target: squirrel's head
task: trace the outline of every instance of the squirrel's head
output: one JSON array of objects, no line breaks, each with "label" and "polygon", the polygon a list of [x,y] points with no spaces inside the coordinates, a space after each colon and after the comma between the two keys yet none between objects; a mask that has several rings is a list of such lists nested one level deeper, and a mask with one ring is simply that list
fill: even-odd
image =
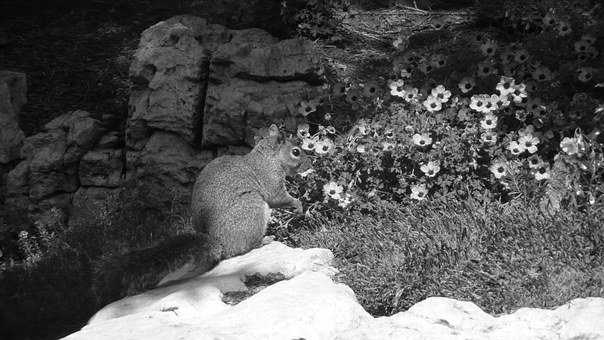
[{"label": "squirrel's head", "polygon": [[298,142],[292,138],[285,138],[280,132],[277,126],[274,124],[269,127],[267,132],[258,143],[256,147],[263,149],[276,156],[279,160],[282,166],[291,177],[297,173],[303,172],[311,168],[311,160],[301,148]]},{"label": "squirrel's head", "polygon": [[290,176],[303,172],[311,168],[311,160],[305,153],[297,143],[290,139],[286,139],[280,144],[279,155],[282,165],[286,170]]}]

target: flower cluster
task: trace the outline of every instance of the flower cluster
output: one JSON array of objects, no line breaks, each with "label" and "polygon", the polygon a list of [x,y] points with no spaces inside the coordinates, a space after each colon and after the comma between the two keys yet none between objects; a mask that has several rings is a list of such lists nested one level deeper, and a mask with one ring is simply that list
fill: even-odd
[{"label": "flower cluster", "polygon": [[[333,101],[344,101],[364,119],[353,120],[350,113],[343,114],[346,133],[336,135],[334,127],[339,114],[329,113],[316,120],[316,131],[312,136],[307,124],[298,129],[303,148],[318,155],[318,171],[311,176],[321,185],[313,186],[327,202],[336,202],[341,208],[377,199],[421,201],[443,197],[469,195],[487,190],[503,198],[518,197],[523,192],[542,192],[556,176],[554,161],[560,157],[569,161],[581,159],[580,164],[600,157],[599,131],[593,122],[604,120],[603,104],[588,93],[589,86],[597,86],[601,67],[596,62],[602,42],[575,21],[556,16],[559,12],[546,10],[538,20],[540,29],[515,42],[503,44],[483,33],[467,37],[466,49],[456,50],[457,42],[447,42],[437,51],[424,50],[407,52],[394,58],[392,75],[383,91],[378,80],[361,84],[335,84],[328,99],[330,109],[339,105]],[[597,174],[598,161],[588,168]],[[555,51],[553,59],[542,51]],[[593,189],[581,189],[599,197],[600,193],[592,193]]]}]

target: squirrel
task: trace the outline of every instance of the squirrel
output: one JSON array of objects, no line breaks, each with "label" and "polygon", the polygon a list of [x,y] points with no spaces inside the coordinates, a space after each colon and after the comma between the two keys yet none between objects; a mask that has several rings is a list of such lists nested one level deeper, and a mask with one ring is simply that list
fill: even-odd
[{"label": "squirrel", "polygon": [[299,146],[291,140],[283,138],[277,126],[273,124],[250,152],[244,156],[227,155],[216,158],[206,165],[198,176],[193,188],[191,204],[192,225],[196,232],[176,236],[153,247],[103,259],[95,269],[95,277],[93,281],[93,290],[100,305],[162,285],[166,279],[160,280],[177,269],[191,263],[195,266],[181,280],[208,271],[222,260],[242,254],[260,246],[265,235],[271,208],[293,208],[296,214],[303,214],[302,203],[287,192],[284,179],[310,168],[310,161]]}]

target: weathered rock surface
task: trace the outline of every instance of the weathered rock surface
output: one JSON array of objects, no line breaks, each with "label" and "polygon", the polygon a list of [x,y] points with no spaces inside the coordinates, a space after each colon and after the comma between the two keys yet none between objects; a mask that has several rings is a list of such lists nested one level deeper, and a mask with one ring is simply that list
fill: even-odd
[{"label": "weathered rock surface", "polygon": [[29,202],[41,209],[53,206],[69,208],[71,196],[79,187],[78,174],[79,163],[82,156],[92,148],[100,138],[104,131],[101,122],[94,118],[87,111],[73,111],[60,116],[45,125],[44,131],[25,139],[20,152],[24,160],[8,173],[6,187],[8,196],[12,201]]},{"label": "weathered rock surface", "polygon": [[[69,339],[246,339],[423,339],[604,339],[604,298],[576,299],[553,310],[522,308],[511,314],[494,317],[484,312],[473,303],[440,297],[432,297],[418,303],[408,310],[389,317],[373,318],[357,302],[352,290],[344,284],[334,283],[331,278],[336,271],[331,265],[333,255],[326,249],[293,249],[276,241],[247,254],[226,260],[206,274],[112,303],[97,313],[83,329],[67,337]],[[235,305],[225,303],[233,294],[249,296]],[[183,270],[171,274],[171,279],[177,279]],[[266,277],[265,284],[258,284],[258,277]],[[280,277],[282,281],[271,283],[271,278]]]},{"label": "weathered rock surface", "polygon": [[22,107],[27,101],[26,95],[27,89],[26,77],[23,73],[7,71],[0,71],[0,164],[5,164],[19,158],[19,153],[24,137],[23,131],[19,128],[18,121],[18,115]]},{"label": "weathered rock surface", "polygon": [[122,155],[123,153],[121,149],[96,149],[88,152],[82,157],[79,163],[79,169],[78,173],[79,177],[80,185],[85,186],[110,187],[118,187],[122,183],[123,161]]},{"label": "weathered rock surface", "polygon": [[280,41],[260,29],[230,30],[223,26],[208,24],[206,20],[191,16],[178,16],[149,27],[143,34],[130,71],[136,89],[131,96],[131,112],[129,122],[129,146],[135,150],[141,150],[149,137],[157,130],[174,133],[193,147],[216,145],[240,145],[250,141],[250,137],[255,129],[266,126],[267,122],[283,121],[297,115],[295,107],[303,98],[317,92],[323,70],[321,61],[312,43],[306,40],[294,39]]}]

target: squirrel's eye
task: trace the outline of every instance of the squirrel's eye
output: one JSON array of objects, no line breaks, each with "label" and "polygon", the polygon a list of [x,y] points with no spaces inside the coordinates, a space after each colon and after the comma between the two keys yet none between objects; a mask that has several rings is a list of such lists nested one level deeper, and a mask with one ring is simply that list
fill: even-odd
[{"label": "squirrel's eye", "polygon": [[301,153],[301,152],[299,148],[294,148],[291,150],[291,154],[295,157],[299,157]]}]

